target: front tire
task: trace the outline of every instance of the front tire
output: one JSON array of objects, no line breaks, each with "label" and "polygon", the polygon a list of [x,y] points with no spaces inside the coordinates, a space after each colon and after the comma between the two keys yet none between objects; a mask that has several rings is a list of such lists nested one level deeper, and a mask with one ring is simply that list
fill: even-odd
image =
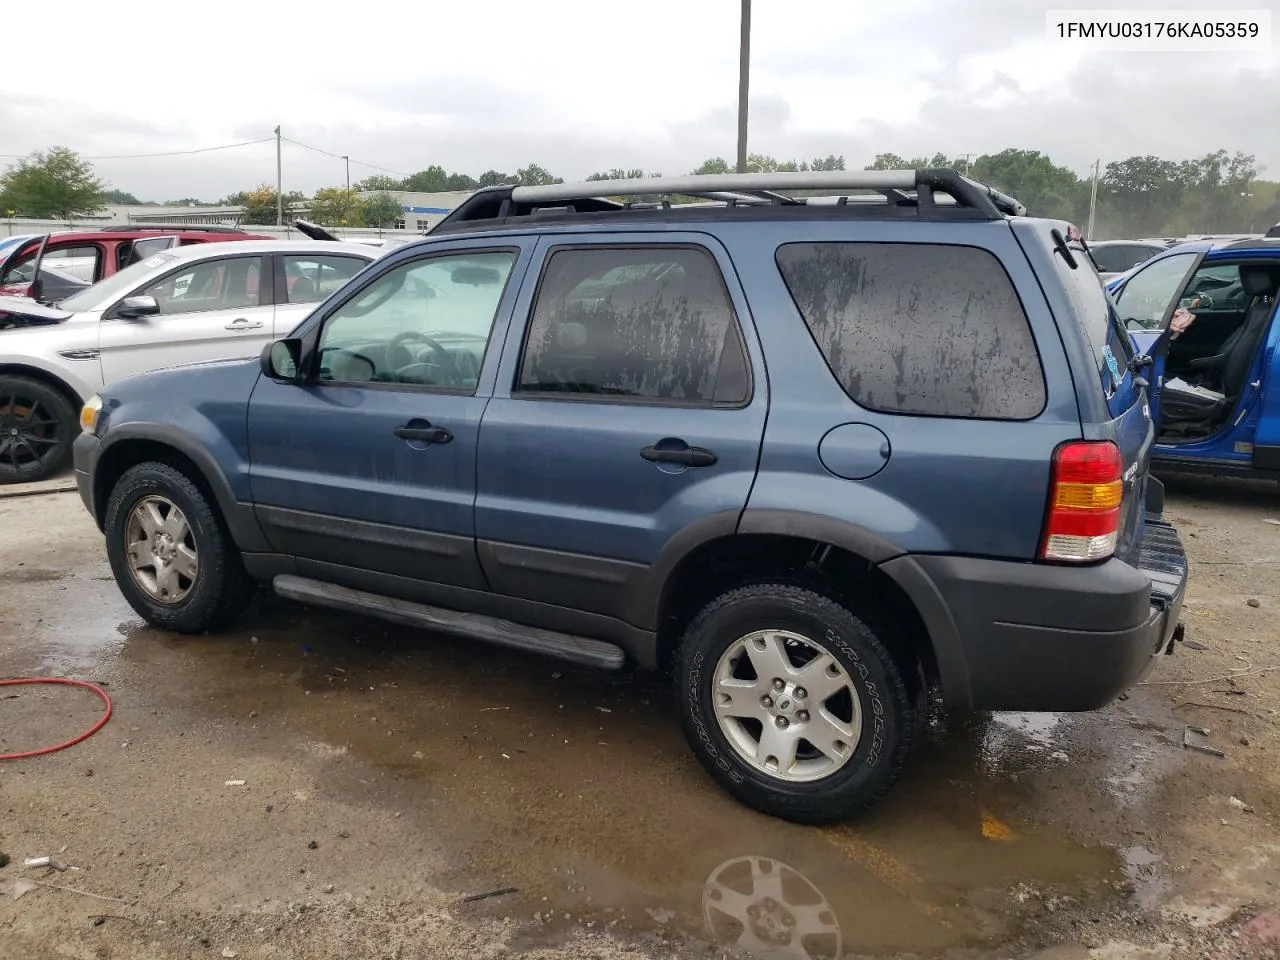
[{"label": "front tire", "polygon": [[136,465],[123,474],[109,495],[104,526],[109,561],[122,594],[137,613],[153,625],[182,633],[201,633],[220,627],[241,612],[252,597],[255,585],[246,572],[238,550],[208,500],[190,478],[174,467],[157,461]]},{"label": "front tire", "polygon": [[738,799],[763,813],[801,823],[824,823],[848,817],[879,801],[898,778],[918,732],[919,713],[899,670],[881,638],[847,606],[810,588],[778,583],[760,583],[728,591],[709,603],[691,622],[681,646],[677,676],[684,729],[696,755],[713,777]]},{"label": "front tire", "polygon": [[60,391],[41,381],[22,376],[0,375],[0,484],[41,481],[62,472],[69,464],[74,440],[79,431],[78,412]]}]

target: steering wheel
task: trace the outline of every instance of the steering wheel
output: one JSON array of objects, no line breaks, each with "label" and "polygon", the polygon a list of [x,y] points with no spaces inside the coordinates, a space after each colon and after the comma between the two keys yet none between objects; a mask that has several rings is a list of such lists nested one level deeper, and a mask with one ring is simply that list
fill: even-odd
[{"label": "steering wheel", "polygon": [[[432,337],[416,331],[405,331],[396,335],[390,342],[387,349],[387,355],[390,367],[396,369],[410,365],[415,361],[404,344],[413,341],[424,343],[432,350],[432,354],[441,358],[438,364],[456,373],[456,366],[452,353]],[[403,355],[403,363],[397,352]]]}]

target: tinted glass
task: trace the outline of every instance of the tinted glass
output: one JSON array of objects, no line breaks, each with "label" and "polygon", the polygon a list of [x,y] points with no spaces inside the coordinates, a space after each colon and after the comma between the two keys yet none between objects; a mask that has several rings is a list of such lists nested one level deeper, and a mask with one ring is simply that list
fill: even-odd
[{"label": "tinted glass", "polygon": [[1116,305],[1120,318],[1130,330],[1156,329],[1160,326],[1169,306],[1181,289],[1182,281],[1197,256],[1194,252],[1169,256],[1145,267],[1129,279],[1116,298]]},{"label": "tinted glass", "polygon": [[1100,371],[1106,369],[1106,349],[1109,345],[1115,357],[1127,359],[1133,354],[1127,336],[1120,336],[1114,316],[1114,306],[1089,258],[1079,243],[1073,242],[1068,244],[1076,263],[1074,270],[1059,252],[1053,251],[1052,258],[1058,275],[1071,302],[1074,319],[1090,347]]},{"label": "tinted glass", "polygon": [[162,315],[202,312],[216,310],[254,307],[259,305],[259,284],[261,257],[253,256],[201,262],[185,269],[181,269],[142,289],[136,293],[156,298]]},{"label": "tinted glass", "polygon": [[492,325],[517,255],[510,251],[469,253],[414,261],[392,268],[332,313],[324,325],[320,345],[320,380],[347,383],[387,383],[456,390],[476,389]]},{"label": "tinted glass", "polygon": [[850,397],[862,406],[886,412],[972,418],[1024,419],[1036,416],[1045,404],[1045,389],[1037,350],[1024,312],[1010,280],[1000,263],[987,251],[961,246],[859,243],[786,244],[777,252],[777,262],[794,300],[831,369]]},{"label": "tinted glass", "polygon": [[518,388],[525,391],[703,403],[742,403],[749,391],[745,356],[732,307],[718,265],[706,250],[655,246],[650,248],[600,248],[556,251],[550,258],[542,276],[529,327]]},{"label": "tinted glass", "polygon": [[323,300],[336,291],[366,266],[366,261],[355,257],[335,256],[287,255],[283,257],[286,286],[284,303],[308,303]]}]

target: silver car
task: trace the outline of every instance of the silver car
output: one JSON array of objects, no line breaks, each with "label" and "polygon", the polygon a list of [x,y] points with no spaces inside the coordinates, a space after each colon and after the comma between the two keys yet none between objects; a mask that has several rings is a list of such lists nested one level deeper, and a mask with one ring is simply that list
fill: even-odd
[{"label": "silver car", "polygon": [[291,241],[268,240],[193,245],[161,251],[51,306],[20,297],[0,297],[0,484],[36,480],[58,473],[68,462],[83,401],[112,381],[164,367],[195,362],[253,356],[274,339],[284,337],[321,301],[374,261],[381,251],[364,244],[305,240]]}]

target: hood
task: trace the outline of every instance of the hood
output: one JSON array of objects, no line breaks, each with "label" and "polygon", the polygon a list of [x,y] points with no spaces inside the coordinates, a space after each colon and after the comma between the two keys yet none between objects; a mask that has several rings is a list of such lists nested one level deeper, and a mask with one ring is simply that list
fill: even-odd
[{"label": "hood", "polygon": [[70,319],[74,313],[43,304],[29,298],[6,296],[0,298],[0,331],[17,328],[57,324]]}]

